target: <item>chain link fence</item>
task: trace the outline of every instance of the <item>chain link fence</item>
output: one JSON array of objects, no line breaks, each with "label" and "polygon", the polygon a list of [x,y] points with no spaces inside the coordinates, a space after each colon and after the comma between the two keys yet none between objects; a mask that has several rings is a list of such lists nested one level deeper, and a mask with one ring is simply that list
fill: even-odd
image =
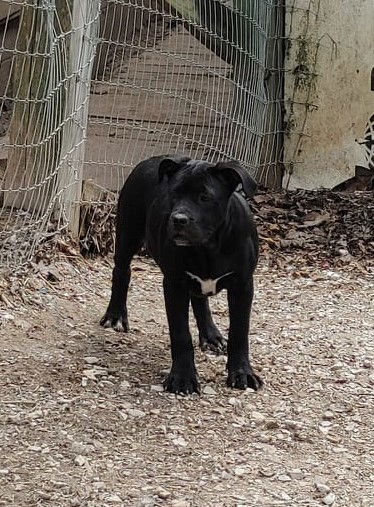
[{"label": "chain link fence", "polygon": [[17,264],[30,259],[37,245],[67,225],[77,211],[75,201],[79,195],[80,169],[83,163],[84,143],[86,136],[90,80],[99,25],[99,2],[95,0],[75,2],[68,0],[20,1],[6,0],[0,2],[0,68],[1,72],[0,89],[1,138],[0,143],[1,170],[0,177],[0,263]]},{"label": "chain link fence", "polygon": [[77,237],[82,222],[81,203],[107,201],[107,190],[117,192],[135,163],[154,154],[179,152],[206,160],[236,159],[264,183],[279,187],[282,175],[283,117],[284,1],[279,0],[89,0],[0,0],[0,263],[17,264],[30,260],[38,244],[67,227]]}]

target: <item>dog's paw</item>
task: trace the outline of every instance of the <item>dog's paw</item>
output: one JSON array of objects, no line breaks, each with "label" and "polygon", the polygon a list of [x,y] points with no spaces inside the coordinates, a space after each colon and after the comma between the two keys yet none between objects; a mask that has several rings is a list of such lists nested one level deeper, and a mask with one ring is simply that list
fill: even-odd
[{"label": "dog's paw", "polygon": [[105,328],[112,328],[118,332],[129,332],[129,327],[127,318],[125,314],[117,314],[107,311],[100,321],[100,325]]},{"label": "dog's paw", "polygon": [[173,368],[164,381],[163,385],[165,390],[171,393],[178,394],[186,395],[196,393],[200,394],[200,388],[198,378],[196,372],[193,371],[186,373],[173,372]]},{"label": "dog's paw", "polygon": [[227,341],[222,335],[217,328],[212,328],[203,333],[200,334],[199,339],[199,344],[202,351],[210,351],[218,355],[223,355],[227,354]]},{"label": "dog's paw", "polygon": [[257,375],[253,371],[250,367],[248,368],[241,368],[230,370],[228,375],[227,382],[227,386],[233,388],[244,390],[248,388],[251,388],[256,391],[262,387],[263,383],[262,379]]}]

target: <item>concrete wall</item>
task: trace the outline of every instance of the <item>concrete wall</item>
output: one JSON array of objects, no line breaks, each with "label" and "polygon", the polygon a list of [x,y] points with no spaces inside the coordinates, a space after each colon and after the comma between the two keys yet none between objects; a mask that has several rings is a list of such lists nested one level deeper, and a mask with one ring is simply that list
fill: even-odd
[{"label": "concrete wall", "polygon": [[[287,0],[286,34],[290,34],[291,42],[287,57],[285,82],[287,135],[285,139],[285,162],[286,174],[283,185],[309,189],[320,187],[330,188],[352,176],[356,165],[365,165],[364,149],[354,140],[363,137],[368,120],[374,111],[374,93],[371,89],[371,74],[374,63],[374,0],[364,0]],[[291,11],[294,4],[298,10]]]}]

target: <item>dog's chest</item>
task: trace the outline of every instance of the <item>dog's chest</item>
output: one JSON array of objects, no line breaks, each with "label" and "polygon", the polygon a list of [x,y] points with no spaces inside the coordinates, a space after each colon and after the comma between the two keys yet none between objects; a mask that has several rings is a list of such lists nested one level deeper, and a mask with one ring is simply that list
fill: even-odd
[{"label": "dog's chest", "polygon": [[200,286],[200,290],[202,295],[207,296],[211,296],[216,294],[218,290],[218,285],[219,281],[223,279],[233,272],[229,272],[224,274],[214,279],[209,278],[207,279],[203,279],[196,275],[188,271],[185,272],[191,280],[195,283]]}]

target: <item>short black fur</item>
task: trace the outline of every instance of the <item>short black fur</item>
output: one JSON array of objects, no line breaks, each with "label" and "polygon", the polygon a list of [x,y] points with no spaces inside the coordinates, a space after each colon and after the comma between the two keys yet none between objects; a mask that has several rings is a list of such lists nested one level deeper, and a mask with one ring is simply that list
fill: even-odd
[{"label": "short black fur", "polygon": [[194,353],[188,322],[189,303],[191,302],[198,329],[201,349],[210,349],[217,353],[226,353],[226,341],[213,322],[208,303],[208,296],[226,289],[228,294],[230,325],[227,346],[228,361],[227,365],[228,373],[227,384],[231,387],[242,389],[249,387],[257,390],[262,384],[261,379],[254,373],[249,360],[249,348],[248,341],[250,312],[253,296],[253,275],[258,255],[258,237],[249,206],[245,199],[237,190],[239,185],[248,198],[256,191],[256,184],[244,169],[234,162],[221,162],[217,164],[181,157],[158,156],[148,159],[138,164],[128,178],[119,197],[116,234],[115,265],[113,272],[111,299],[106,313],[101,321],[101,325],[128,332],[128,323],[126,303],[130,276],[130,263],[133,256],[145,241],[148,250],[162,270],[165,302],[171,341],[172,366],[164,385],[166,390],[175,393],[187,393],[199,392],[199,384],[194,359]]}]

